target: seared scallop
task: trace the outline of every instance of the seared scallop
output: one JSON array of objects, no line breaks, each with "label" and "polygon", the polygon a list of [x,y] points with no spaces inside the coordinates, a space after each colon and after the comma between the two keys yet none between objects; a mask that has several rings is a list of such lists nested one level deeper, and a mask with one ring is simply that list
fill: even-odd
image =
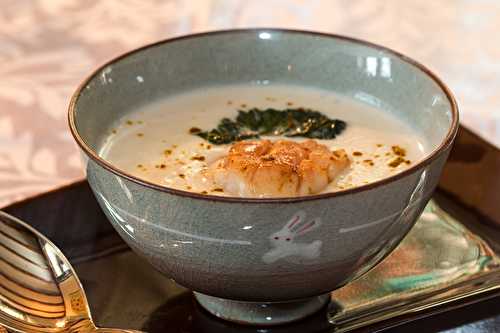
[{"label": "seared scallop", "polygon": [[301,143],[287,140],[272,141],[268,140],[259,140],[257,141],[244,141],[233,144],[226,156],[218,160],[209,167],[206,174],[216,185],[224,189],[225,193],[237,196],[256,197],[273,197],[307,195],[321,192],[332,182],[339,173],[349,166],[350,161],[343,149],[332,151],[327,147],[311,139]]}]

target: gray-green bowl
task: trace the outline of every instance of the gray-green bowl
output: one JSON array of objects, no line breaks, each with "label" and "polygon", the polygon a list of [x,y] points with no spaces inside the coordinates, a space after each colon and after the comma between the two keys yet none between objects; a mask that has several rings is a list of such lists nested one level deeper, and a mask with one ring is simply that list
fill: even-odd
[{"label": "gray-green bowl", "polygon": [[[309,32],[271,29],[253,29],[204,33],[166,40],[130,52],[113,60],[96,70],[75,92],[69,108],[69,121],[72,134],[84,153],[88,180],[102,208],[118,232],[132,249],[149,261],[155,268],[194,291],[199,302],[213,314],[233,321],[256,324],[276,324],[296,320],[313,312],[325,304],[328,293],[366,272],[393,250],[413,225],[434,190],[458,128],[458,110],[452,94],[438,78],[422,65],[387,48],[346,37]],[[204,86],[251,82],[256,83],[287,83],[322,88],[389,109],[424,134],[434,149],[425,159],[401,173],[367,185],[339,192],[301,197],[262,199],[251,199],[205,195],[163,187],[135,178],[100,158],[97,153],[111,123],[140,106],[160,98]],[[312,227],[299,235],[290,230],[290,224]]]}]

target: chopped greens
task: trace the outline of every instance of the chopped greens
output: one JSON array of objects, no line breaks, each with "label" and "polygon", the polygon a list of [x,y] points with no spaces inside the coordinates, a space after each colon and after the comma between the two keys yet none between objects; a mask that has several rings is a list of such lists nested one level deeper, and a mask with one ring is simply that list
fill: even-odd
[{"label": "chopped greens", "polygon": [[293,109],[278,110],[271,108],[263,110],[254,108],[247,111],[239,110],[236,119],[223,118],[219,123],[217,127],[208,131],[200,131],[191,134],[199,136],[213,144],[225,144],[248,139],[258,138],[262,135],[276,136],[281,135],[288,137],[303,137],[317,139],[333,139],[343,131],[347,126],[346,122],[336,119],[331,119],[319,112],[314,110],[301,108]]}]

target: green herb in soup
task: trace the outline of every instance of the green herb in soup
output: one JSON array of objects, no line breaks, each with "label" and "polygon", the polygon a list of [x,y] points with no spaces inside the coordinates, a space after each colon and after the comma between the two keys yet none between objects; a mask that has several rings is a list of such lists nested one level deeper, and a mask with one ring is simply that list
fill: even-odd
[{"label": "green herb in soup", "polygon": [[213,144],[225,144],[248,139],[258,138],[262,135],[274,136],[299,137],[303,137],[315,139],[333,139],[343,131],[347,125],[344,121],[337,119],[332,119],[317,111],[303,108],[279,110],[269,108],[263,110],[254,108],[247,111],[239,110],[236,119],[223,118],[219,123],[217,127],[208,131],[203,131],[197,128],[191,128],[189,133],[199,136]]}]

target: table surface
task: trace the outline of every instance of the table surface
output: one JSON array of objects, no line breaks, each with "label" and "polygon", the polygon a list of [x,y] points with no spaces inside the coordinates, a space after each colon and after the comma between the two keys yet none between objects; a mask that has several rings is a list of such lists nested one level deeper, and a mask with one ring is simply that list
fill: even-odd
[{"label": "table surface", "polygon": [[[320,312],[309,318],[289,326],[279,326],[272,329],[263,329],[232,325],[213,318],[195,305],[189,292],[180,288],[130,251],[109,223],[86,182],[82,181],[9,206],[4,210],[26,221],[53,241],[74,265],[86,291],[94,318],[99,326],[109,327],[135,328],[150,332],[188,333],[261,332],[322,332],[327,326],[325,312]],[[461,127],[455,145],[445,166],[434,200],[439,206],[469,229],[487,241],[493,251],[500,254],[500,208],[494,199],[500,196],[500,183],[495,183],[500,169],[500,151]],[[392,333],[444,333],[479,333],[500,332],[500,298],[496,290],[493,294],[481,294],[454,303],[442,304],[438,307],[408,314],[355,331],[357,333],[366,333],[398,323],[408,323],[383,332]],[[480,299],[484,301],[472,305],[469,304]],[[498,296],[484,302],[485,297]],[[432,317],[422,318],[432,313]],[[409,323],[417,317],[421,319]],[[464,308],[455,308],[467,304]]]},{"label": "table surface", "polygon": [[348,35],[388,46],[412,57],[429,66],[449,84],[460,102],[462,123],[500,147],[500,44],[496,39],[500,30],[500,2],[493,0],[443,0],[439,1],[399,0],[370,1],[366,0],[190,0],[150,1],[128,0],[87,1],[73,0],[2,0],[0,11],[0,141],[0,206],[22,199],[83,177],[77,149],[71,138],[66,121],[66,110],[70,96],[80,81],[97,65],[123,52],[157,40],[193,32],[240,27],[281,27],[314,30]]}]

